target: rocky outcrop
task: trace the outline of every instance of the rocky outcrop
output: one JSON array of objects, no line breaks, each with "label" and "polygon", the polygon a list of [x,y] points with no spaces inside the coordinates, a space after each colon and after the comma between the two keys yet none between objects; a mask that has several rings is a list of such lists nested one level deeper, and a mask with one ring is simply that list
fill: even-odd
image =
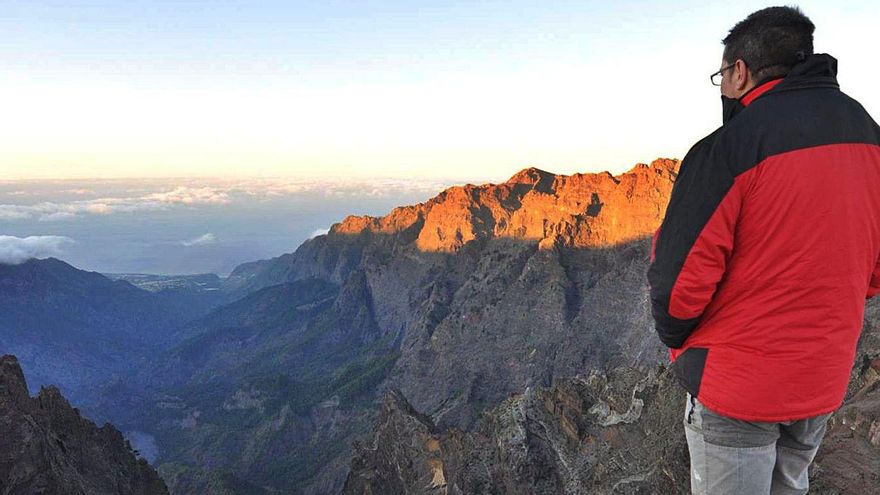
[{"label": "rocky outcrop", "polygon": [[164,483],[146,461],[138,458],[120,432],[109,424],[99,428],[95,424],[81,416],[54,387],[43,388],[36,397],[30,398],[23,373],[15,357],[8,355],[0,357],[0,492],[7,494],[109,494],[156,495],[169,493]]},{"label": "rocky outcrop", "polygon": [[[431,419],[416,412],[399,392],[391,391],[386,396],[379,415],[376,433],[368,444],[356,444],[356,450],[361,452],[352,460],[352,472],[349,476],[343,493],[406,493],[416,487],[428,492],[446,493],[447,484],[441,448],[442,435],[438,434]],[[408,469],[396,469],[400,463]]]},{"label": "rocky outcrop", "polygon": [[646,371],[621,366],[608,376],[599,372],[558,380],[551,387],[531,388],[512,396],[486,414],[475,429],[467,433],[454,429],[439,432],[430,420],[418,414],[399,394],[389,395],[377,422],[375,434],[369,442],[359,443],[343,493],[350,495],[387,493],[436,494],[472,494],[483,493],[534,494],[689,493],[687,449],[681,420],[685,395],[673,381],[669,371],[661,367]]},{"label": "rocky outcrop", "polygon": [[[486,411],[475,427],[466,433],[456,428],[439,429],[430,418],[417,412],[398,391],[387,394],[370,439],[356,444],[356,452],[343,492],[348,495],[388,493],[431,494],[632,494],[690,494],[688,453],[682,423],[686,397],[665,365],[652,368],[620,366],[607,373],[594,371],[585,377],[577,376],[558,379],[549,387],[528,388]],[[880,300],[870,303],[850,386],[844,405],[829,419],[828,430],[811,470],[811,494],[828,495],[877,493],[880,479]]]}]

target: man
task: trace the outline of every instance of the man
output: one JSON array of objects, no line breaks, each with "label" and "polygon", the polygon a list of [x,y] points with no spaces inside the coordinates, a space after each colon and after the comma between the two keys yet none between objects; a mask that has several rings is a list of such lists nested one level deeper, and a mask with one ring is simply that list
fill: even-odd
[{"label": "man", "polygon": [[673,373],[688,393],[684,422],[691,460],[691,486],[694,494],[802,494],[808,491],[808,470],[824,434],[827,417],[843,403],[862,323],[865,300],[880,292],[880,128],[858,103],[840,91],[836,78],[837,60],[826,54],[813,54],[813,24],[798,8],[774,7],[757,11],[733,27],[725,40],[721,67],[712,80],[721,79],[724,125],[694,145],[682,162],[663,223],[653,238],[649,273],[653,314],[660,340],[670,348]]}]

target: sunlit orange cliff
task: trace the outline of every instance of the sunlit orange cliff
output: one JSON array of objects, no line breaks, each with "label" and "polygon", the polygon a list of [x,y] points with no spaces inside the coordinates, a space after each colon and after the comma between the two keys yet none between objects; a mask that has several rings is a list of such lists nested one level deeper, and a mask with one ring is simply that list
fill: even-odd
[{"label": "sunlit orange cliff", "polygon": [[539,241],[539,248],[545,249],[558,245],[569,247],[599,247],[625,242],[651,234],[661,221],[681,161],[672,159],[658,159],[649,164],[638,164],[625,173],[615,176],[607,172],[569,175],[558,175],[533,167],[522,170],[503,183],[450,187],[426,202],[394,209],[383,217],[349,216],[331,227],[330,234],[355,234],[367,231],[383,234],[395,234],[411,229],[417,232],[416,246],[423,251],[455,252],[470,240],[494,237],[506,237]]}]

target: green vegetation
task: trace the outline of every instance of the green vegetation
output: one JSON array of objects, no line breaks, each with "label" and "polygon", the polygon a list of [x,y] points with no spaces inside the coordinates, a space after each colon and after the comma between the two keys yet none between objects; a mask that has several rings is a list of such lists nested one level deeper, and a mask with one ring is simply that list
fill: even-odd
[{"label": "green vegetation", "polygon": [[[186,398],[187,414],[177,416],[177,420],[189,418],[196,407],[199,412],[195,427],[180,426],[163,432],[162,442],[169,450],[170,458],[192,465],[245,465],[254,479],[262,480],[267,486],[282,487],[298,486],[313,478],[323,466],[348,448],[346,431],[335,432],[331,438],[305,444],[292,442],[281,452],[270,451],[270,445],[278,445],[278,439],[296,434],[298,424],[309,415],[312,409],[325,401],[337,401],[340,409],[350,411],[354,409],[370,407],[375,399],[376,388],[389,375],[401,353],[390,347],[392,338],[383,338],[358,351],[336,348],[334,352],[312,357],[325,360],[325,368],[332,363],[339,363],[319,380],[311,373],[299,373],[295,377],[279,372],[260,374],[253,373],[236,383],[205,383],[189,386],[178,395]],[[175,473],[183,479],[195,477],[208,485],[229,488],[236,478],[225,479],[219,472],[211,472],[210,478],[201,473]],[[239,461],[228,463],[230,457],[240,457]]]},{"label": "green vegetation", "polygon": [[372,358],[364,362],[355,362],[344,367],[331,386],[334,395],[339,397],[340,405],[347,407],[358,405],[364,405],[363,401],[357,402],[358,399],[372,391],[382,382],[393,367],[400,354],[396,351],[390,351],[389,353]]}]

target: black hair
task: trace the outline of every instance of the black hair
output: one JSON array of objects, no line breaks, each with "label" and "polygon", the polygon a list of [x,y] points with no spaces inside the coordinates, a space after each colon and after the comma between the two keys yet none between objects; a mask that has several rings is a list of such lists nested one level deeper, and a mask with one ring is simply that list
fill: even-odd
[{"label": "black hair", "polygon": [[730,64],[741,58],[747,65],[754,78],[759,81],[767,78],[787,75],[793,66],[813,53],[813,34],[815,27],[808,17],[804,15],[798,7],[781,6],[783,7],[770,7],[754,12],[734,26],[722,41],[725,47],[723,57]]}]

